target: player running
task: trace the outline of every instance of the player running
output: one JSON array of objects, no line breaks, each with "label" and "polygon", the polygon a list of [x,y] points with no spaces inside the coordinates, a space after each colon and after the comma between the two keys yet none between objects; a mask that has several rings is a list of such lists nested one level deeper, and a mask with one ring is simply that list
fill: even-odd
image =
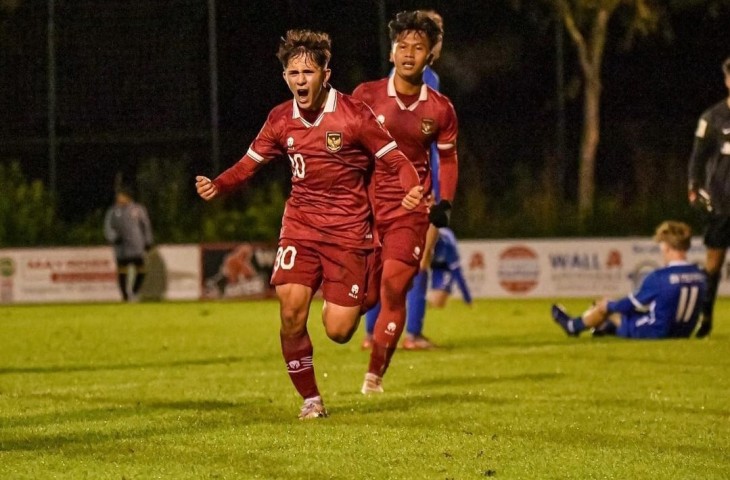
[{"label": "player running", "polygon": [[381,309],[375,324],[369,365],[361,391],[366,394],[383,392],[382,378],[388,367],[404,328],[406,315],[406,294],[419,268],[430,220],[437,227],[447,226],[456,187],[458,173],[456,147],[458,124],[454,109],[449,99],[423,83],[423,72],[432,59],[432,48],[438,44],[442,34],[440,27],[423,11],[400,12],[389,24],[390,37],[392,44],[391,58],[396,72],[391,76],[377,81],[362,83],[352,95],[368,103],[416,168],[427,195],[431,194],[431,170],[429,162],[430,145],[435,141],[440,153],[440,183],[442,200],[430,209],[424,204],[411,211],[403,210],[398,194],[398,183],[394,175],[382,165],[376,166],[374,182],[374,202],[377,233],[382,243],[382,279],[380,291]]},{"label": "player running", "polygon": [[374,157],[378,168],[392,172],[396,179],[392,191],[399,196],[399,208],[407,211],[418,207],[423,196],[419,178],[414,168],[367,106],[362,102],[339,92],[327,84],[330,74],[331,41],[327,34],[305,30],[292,30],[281,40],[277,55],[284,69],[283,76],[294,98],[275,107],[243,158],[212,181],[204,176],[196,176],[196,189],[202,198],[209,200],[243,185],[262,166],[276,158],[288,158],[291,165],[292,192],[286,203],[275,264],[271,280],[280,303],[280,335],[282,351],[290,379],[304,400],[299,419],[326,417],[327,413],[317,386],[313,364],[313,347],[307,329],[309,310],[314,293],[321,287],[324,299],[322,315],[327,335],[337,343],[347,343],[356,329],[366,293],[368,256],[374,247],[371,210],[368,198],[367,183]]}]

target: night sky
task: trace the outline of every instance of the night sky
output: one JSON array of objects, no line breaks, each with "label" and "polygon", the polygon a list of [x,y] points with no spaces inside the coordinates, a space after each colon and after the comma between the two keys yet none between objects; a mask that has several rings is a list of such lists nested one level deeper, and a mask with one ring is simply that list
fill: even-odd
[{"label": "night sky", "polygon": [[[59,190],[67,205],[66,216],[82,215],[91,206],[102,206],[110,200],[111,182],[117,170],[131,177],[138,163],[146,157],[183,157],[190,165],[190,172],[213,173],[206,130],[210,124],[206,1],[180,0],[170,2],[87,0],[57,3],[57,50],[59,162]],[[510,1],[386,1],[386,18],[403,9],[436,8],[445,19],[445,40],[442,58],[435,66],[442,79],[442,91],[451,98],[459,115],[466,162],[479,162],[494,180],[484,188],[499,188],[517,162],[538,165],[555,144],[555,25],[542,17],[512,10]],[[279,37],[289,28],[309,28],[328,31],[333,38],[332,85],[348,94],[360,82],[384,76],[389,66],[384,61],[377,1],[261,1],[217,0],[218,60],[222,168],[237,161],[273,106],[289,97],[275,53]],[[620,175],[626,130],[639,128],[656,144],[680,157],[689,155],[694,122],[703,110],[727,95],[718,65],[730,54],[727,38],[730,9],[715,11],[700,9],[670,17],[671,32],[638,39],[630,49],[624,47],[618,16],[612,23],[604,64],[602,143],[599,153],[599,180],[608,188]],[[47,130],[45,2],[25,0],[17,11],[3,19],[0,40],[0,159],[19,158],[29,176],[47,179],[47,148],[43,140]],[[565,73],[570,96],[567,107],[569,155],[575,157],[581,112],[579,74],[570,40],[566,35]],[[79,170],[87,177],[83,185],[72,180]]]}]

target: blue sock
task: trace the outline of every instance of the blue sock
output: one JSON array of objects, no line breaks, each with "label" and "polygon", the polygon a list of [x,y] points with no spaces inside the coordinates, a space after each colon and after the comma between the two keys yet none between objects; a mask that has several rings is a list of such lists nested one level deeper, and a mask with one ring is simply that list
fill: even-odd
[{"label": "blue sock", "polygon": [[570,330],[573,332],[578,333],[586,329],[584,322],[581,317],[577,317],[568,321],[568,325]]},{"label": "blue sock", "polygon": [[407,306],[406,329],[407,333],[411,335],[418,336],[422,335],[424,318],[426,309],[426,299],[428,279],[428,271],[420,271],[414,278],[412,288],[408,291],[407,298]]}]

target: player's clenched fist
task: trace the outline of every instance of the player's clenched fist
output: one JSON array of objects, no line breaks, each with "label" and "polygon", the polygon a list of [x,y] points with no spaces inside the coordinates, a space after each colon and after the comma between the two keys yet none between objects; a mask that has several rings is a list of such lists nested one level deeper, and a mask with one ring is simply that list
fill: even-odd
[{"label": "player's clenched fist", "polygon": [[423,187],[419,185],[418,186],[412,187],[403,199],[402,202],[402,206],[407,210],[412,210],[416,208],[420,203],[423,198]]},{"label": "player's clenched fist", "polygon": [[216,197],[218,193],[218,189],[208,177],[202,176],[196,176],[196,188],[198,195],[202,198],[207,201],[212,199]]}]

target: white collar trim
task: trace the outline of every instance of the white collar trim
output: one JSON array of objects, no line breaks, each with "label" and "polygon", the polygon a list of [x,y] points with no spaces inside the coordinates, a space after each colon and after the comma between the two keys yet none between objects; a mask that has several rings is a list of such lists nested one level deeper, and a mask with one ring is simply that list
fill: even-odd
[{"label": "white collar trim", "polygon": [[318,126],[321,122],[325,113],[331,113],[336,110],[337,96],[337,92],[334,88],[330,87],[323,111],[320,114],[317,118],[314,123],[310,123],[303,118],[297,103],[295,99],[292,99],[293,105],[293,110],[292,119],[299,119],[306,127]]},{"label": "white collar trim", "polygon": [[428,87],[424,82],[422,85],[418,100],[409,106],[406,106],[400,99],[397,95],[394,84],[394,74],[388,78],[387,89],[387,93],[389,97],[394,97],[398,105],[401,110],[409,110],[413,111],[418,106],[419,102],[426,101],[428,98]]}]

